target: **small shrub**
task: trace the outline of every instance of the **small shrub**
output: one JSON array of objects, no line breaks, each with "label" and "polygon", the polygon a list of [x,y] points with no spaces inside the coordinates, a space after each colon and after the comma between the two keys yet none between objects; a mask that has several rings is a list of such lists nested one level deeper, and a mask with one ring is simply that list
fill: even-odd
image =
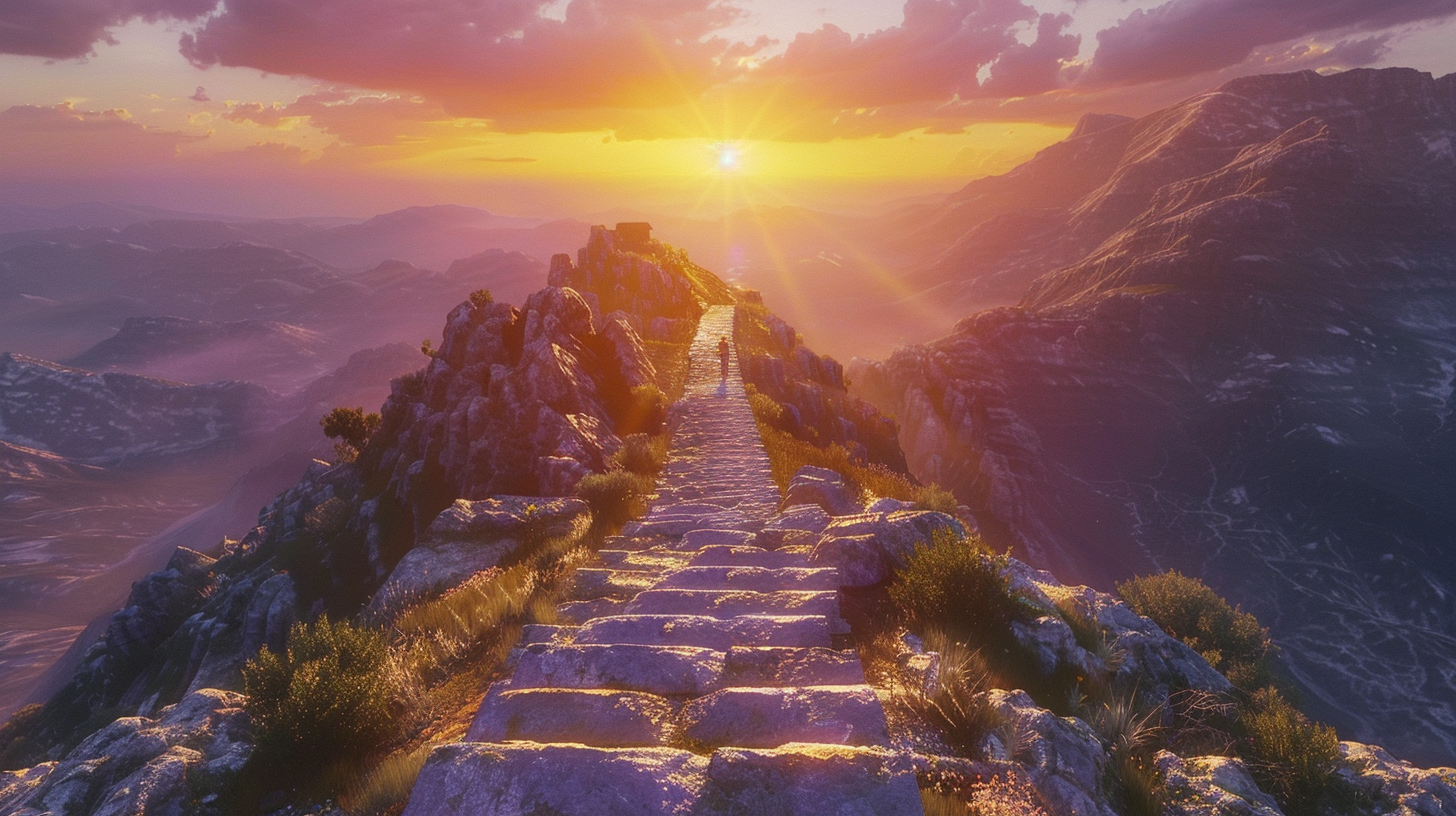
[{"label": "small shrub", "polygon": [[651,482],[640,475],[623,470],[614,470],[606,473],[587,475],[576,485],[575,494],[587,502],[592,511],[594,526],[615,528],[646,512],[646,497],[651,488]]},{"label": "small shrub", "polygon": [[488,289],[482,288],[469,293],[469,301],[474,309],[478,311],[495,302],[492,294]]},{"label": "small shrub", "polygon": [[622,447],[613,458],[613,463],[623,470],[643,476],[653,477],[660,472],[667,459],[668,440],[665,435],[649,436],[645,434],[631,434],[623,438]]},{"label": "small shrub", "polygon": [[1145,707],[1135,694],[1111,697],[1085,711],[1083,717],[1107,747],[1110,759],[1108,774],[1114,794],[1122,806],[1119,812],[1132,816],[1158,816],[1162,810],[1165,789],[1161,778],[1152,762],[1152,755],[1163,734],[1161,723],[1163,706]]},{"label": "small shrub", "polygon": [[304,776],[327,765],[360,758],[397,734],[401,720],[400,702],[405,690],[401,675],[393,659],[384,633],[345,622],[334,623],[323,617],[313,624],[296,624],[291,631],[287,647],[281,655],[265,648],[242,669],[247,705],[258,740],[258,752],[284,772]]},{"label": "small shrub", "polygon": [[929,545],[920,547],[910,558],[906,567],[895,575],[889,589],[890,599],[916,631],[938,630],[955,639],[978,645],[1006,646],[1012,640],[1011,623],[1028,618],[1028,608],[1010,589],[1005,570],[1006,558],[990,553],[978,539],[962,537],[943,530],[937,532]]},{"label": "small shrub", "polygon": [[953,791],[931,788],[921,789],[921,800],[925,816],[1047,816],[1048,811],[1040,795],[1028,780],[1020,775],[1014,778],[997,774],[983,782],[970,786],[965,790]]},{"label": "small shrub", "polygon": [[917,488],[907,477],[879,464],[865,465],[855,462],[844,447],[837,444],[822,446],[798,438],[765,422],[759,422],[759,431],[770,459],[772,475],[781,492],[785,492],[794,474],[807,465],[838,471],[860,494],[911,501]]},{"label": "small shrub", "polygon": [[1340,780],[1335,773],[1341,758],[1334,729],[1310,720],[1285,700],[1278,690],[1268,687],[1254,693],[1242,712],[1241,721],[1247,733],[1247,755],[1251,772],[1262,788],[1277,799],[1285,813],[1291,816],[1305,816],[1323,812],[1330,800],[1338,797]]},{"label": "small shrub", "polygon": [[433,359],[438,351],[434,349],[432,339],[426,337],[422,342],[420,348],[422,354]]},{"label": "small shrub", "polygon": [[935,511],[954,517],[958,515],[960,505],[953,493],[937,484],[931,484],[922,487],[916,488],[914,492],[914,504],[917,509]]},{"label": "small shrub", "polygon": [[5,724],[0,726],[0,770],[15,770],[32,765],[39,746],[32,744],[43,723],[43,707],[39,704],[28,704],[14,712]]},{"label": "small shrub", "polygon": [[320,420],[320,424],[326,437],[338,440],[335,450],[341,461],[353,461],[362,450],[381,423],[381,415],[377,413],[365,413],[362,407],[350,408],[336,407]]},{"label": "small shrub", "polygon": [[1118,585],[1118,592],[1134,611],[1153,620],[1170,635],[1181,640],[1200,654],[1239,688],[1250,692],[1271,682],[1274,651],[1268,632],[1254,616],[1232,606],[1200,580],[1171,571],[1163,574],[1134,578]]}]

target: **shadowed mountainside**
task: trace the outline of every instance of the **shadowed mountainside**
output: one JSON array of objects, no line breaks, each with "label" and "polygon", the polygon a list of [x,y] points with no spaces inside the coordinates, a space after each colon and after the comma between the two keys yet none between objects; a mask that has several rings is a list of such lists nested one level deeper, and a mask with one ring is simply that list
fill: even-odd
[{"label": "shadowed mountainside", "polygon": [[[1032,228],[993,251],[968,242],[967,254],[946,257],[946,271],[965,266],[964,287],[990,286],[981,257],[1010,279],[1041,271],[1021,305],[974,314],[941,341],[906,349],[863,373],[865,391],[898,416],[906,452],[917,475],[953,487],[994,540],[1022,548],[1038,563],[1102,587],[1131,574],[1173,567],[1200,576],[1268,622],[1319,715],[1354,737],[1380,740],[1412,758],[1449,762],[1456,756],[1456,707],[1450,668],[1456,664],[1456,564],[1448,544],[1456,537],[1456,438],[1450,424],[1456,351],[1456,79],[1393,69],[1323,76],[1311,73],[1244,78],[1158,113],[1071,139],[1007,176],[1046,185],[1052,240]],[[1043,170],[1086,156],[1086,175],[1068,175],[1060,190]],[[964,206],[993,197],[1003,182],[986,181]]]}]

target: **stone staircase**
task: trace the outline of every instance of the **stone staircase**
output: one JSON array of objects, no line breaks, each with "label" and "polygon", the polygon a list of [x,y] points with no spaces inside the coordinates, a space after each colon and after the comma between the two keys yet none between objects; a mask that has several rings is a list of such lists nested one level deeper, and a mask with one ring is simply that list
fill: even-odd
[{"label": "stone staircase", "polygon": [[838,571],[813,567],[804,552],[758,548],[754,535],[777,510],[778,493],[733,359],[726,378],[720,375],[716,342],[733,330],[733,307],[710,307],[700,324],[671,454],[650,512],[597,554],[597,563],[578,572],[573,600],[560,607],[567,626],[527,626],[510,679],[491,687],[464,741],[435,749],[415,785],[405,815],[458,814],[555,816],[653,814],[816,814],[897,816],[922,813],[915,775],[897,767],[888,746],[885,715],[855,653],[832,648],[847,628],[839,616]]}]

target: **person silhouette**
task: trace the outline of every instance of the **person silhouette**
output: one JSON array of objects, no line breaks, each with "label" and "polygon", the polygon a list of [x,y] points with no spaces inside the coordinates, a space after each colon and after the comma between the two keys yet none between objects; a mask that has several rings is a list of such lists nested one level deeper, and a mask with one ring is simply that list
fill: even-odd
[{"label": "person silhouette", "polygon": [[728,339],[726,335],[721,335],[718,345],[718,349],[721,365],[721,376],[723,380],[727,380],[730,354],[730,347]]}]

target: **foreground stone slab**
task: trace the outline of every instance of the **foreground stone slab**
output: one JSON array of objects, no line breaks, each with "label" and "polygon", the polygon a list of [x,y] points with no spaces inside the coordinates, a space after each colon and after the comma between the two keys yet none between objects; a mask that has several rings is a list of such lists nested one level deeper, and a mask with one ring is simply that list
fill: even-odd
[{"label": "foreground stone slab", "polygon": [[467,740],[471,742],[498,742],[513,740],[560,743],[577,743],[605,747],[650,747],[662,744],[673,713],[673,706],[662,697],[646,693],[626,691],[540,688],[509,690],[488,696],[469,729]]},{"label": "foreground stone slab", "polygon": [[723,670],[725,653],[711,649],[687,646],[614,644],[602,645],[576,643],[569,645],[537,644],[523,649],[511,678],[512,687],[601,688],[639,691],[662,695],[702,695],[718,687]]},{"label": "foreground stone slab", "polygon": [[705,783],[707,759],[682,750],[663,748],[597,748],[579,745],[458,743],[442,746],[432,751],[412,790],[404,816],[662,816],[688,816]]},{"label": "foreground stone slab", "polygon": [[884,745],[888,740],[885,715],[871,687],[861,685],[784,688],[727,688],[689,703],[683,710],[684,734],[688,739],[705,745],[756,748],[773,748],[792,742],[811,742],[842,745]]},{"label": "foreground stone slab", "polygon": [[695,811],[695,816],[820,816],[826,814],[849,816],[922,816],[920,794],[914,774],[890,767],[891,756],[883,750],[814,744],[793,744],[776,749],[725,748],[715,752],[709,762],[707,787]]},{"label": "foreground stone slab", "polygon": [[575,631],[575,642],[579,644],[625,644],[698,646],[723,651],[735,646],[827,647],[831,642],[830,623],[825,616],[770,616],[748,615],[722,619],[701,615],[621,615],[594,619]]}]

